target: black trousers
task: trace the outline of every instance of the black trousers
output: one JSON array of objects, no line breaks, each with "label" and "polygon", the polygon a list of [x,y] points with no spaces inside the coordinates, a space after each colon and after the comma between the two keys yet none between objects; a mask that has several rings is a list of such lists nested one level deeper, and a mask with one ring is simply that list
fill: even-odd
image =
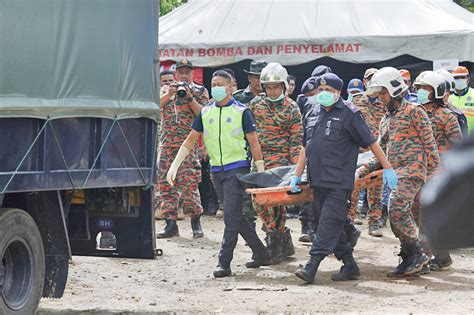
[{"label": "black trousers", "polygon": [[[351,245],[348,240],[344,227],[347,222],[347,217],[349,209],[347,201],[350,198],[351,190],[327,188],[315,186],[313,188],[315,208],[319,210],[319,215],[315,215],[315,223],[317,223],[317,227],[316,236],[313,242],[310,252],[310,256],[321,255],[326,256],[334,253],[337,259],[341,259],[346,256],[351,255],[353,250]],[[319,220],[316,219],[319,216]]]},{"label": "black trousers", "polygon": [[223,238],[219,255],[219,264],[224,267],[229,267],[233,257],[233,252],[237,243],[239,233],[242,236],[252,250],[254,259],[258,259],[265,254],[265,247],[255,232],[250,226],[249,222],[243,217],[242,207],[243,199],[245,192],[245,186],[237,179],[236,174],[246,174],[250,172],[250,168],[239,168],[231,170],[213,173],[213,177],[215,188],[220,200],[223,200],[224,222],[225,225]]}]

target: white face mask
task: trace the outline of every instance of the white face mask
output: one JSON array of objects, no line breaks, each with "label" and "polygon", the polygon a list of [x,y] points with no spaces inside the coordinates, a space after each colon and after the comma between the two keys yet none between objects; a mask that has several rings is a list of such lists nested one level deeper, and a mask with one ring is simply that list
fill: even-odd
[{"label": "white face mask", "polygon": [[318,104],[317,97],[317,95],[312,95],[314,96],[308,96],[307,99],[310,104],[314,105]]},{"label": "white face mask", "polygon": [[455,79],[454,82],[455,88],[458,90],[464,90],[467,86],[467,79]]}]

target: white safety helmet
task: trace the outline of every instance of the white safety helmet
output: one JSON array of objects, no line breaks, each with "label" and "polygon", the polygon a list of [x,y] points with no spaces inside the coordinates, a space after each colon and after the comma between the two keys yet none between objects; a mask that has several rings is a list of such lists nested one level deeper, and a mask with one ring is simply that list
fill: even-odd
[{"label": "white safety helmet", "polygon": [[375,73],[370,81],[368,89],[367,94],[370,95],[381,92],[383,87],[388,90],[389,95],[393,98],[400,96],[402,93],[408,89],[408,86],[405,84],[404,79],[400,73],[396,68],[390,67],[385,67],[380,69]]},{"label": "white safety helmet", "polygon": [[436,99],[442,99],[446,92],[446,86],[444,77],[437,73],[433,71],[424,71],[418,76],[413,84],[417,88],[421,85],[426,85],[431,86],[434,90]]},{"label": "white safety helmet", "polygon": [[264,84],[273,83],[284,83],[286,89],[288,89],[288,84],[287,80],[288,74],[287,70],[280,63],[274,62],[270,62],[266,67],[262,69],[260,76],[260,82],[263,87]]},{"label": "white safety helmet", "polygon": [[450,91],[454,91],[454,77],[450,72],[445,69],[441,68],[442,69],[439,69],[435,72],[437,73],[443,77],[449,84],[449,89]]}]

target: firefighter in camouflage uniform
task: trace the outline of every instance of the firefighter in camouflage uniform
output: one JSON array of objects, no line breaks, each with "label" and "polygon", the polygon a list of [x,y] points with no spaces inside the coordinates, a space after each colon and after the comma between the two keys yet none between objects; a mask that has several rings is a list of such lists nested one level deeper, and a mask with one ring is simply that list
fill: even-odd
[{"label": "firefighter in camouflage uniform", "polygon": [[[284,92],[287,88],[287,70],[278,63],[269,63],[261,72],[260,80],[264,92],[256,97],[250,102],[249,107],[255,117],[258,135],[264,158],[266,169],[296,164],[302,139],[302,129],[301,116],[297,104]],[[294,251],[290,231],[286,226],[286,210],[284,206],[270,208],[255,205],[256,210],[263,222],[267,234],[265,239],[267,243],[267,248],[274,263],[279,263],[286,257],[293,255]]]},{"label": "firefighter in camouflage uniform", "polygon": [[[426,110],[431,122],[431,126],[433,130],[434,137],[437,144],[439,154],[441,158],[444,153],[453,147],[453,145],[463,139],[462,133],[456,116],[451,109],[447,108],[443,101],[443,98],[447,92],[447,88],[444,77],[432,71],[425,71],[416,78],[414,85],[417,89],[417,95],[419,103],[423,105]],[[430,260],[430,269],[436,271],[444,269],[452,264],[452,260],[448,251],[435,251],[433,259]],[[426,254],[431,257],[432,253],[425,238],[422,225],[419,232],[421,241]],[[420,215],[417,211],[420,207],[416,207],[413,214],[415,222],[420,225]]]},{"label": "firefighter in camouflage uniform", "polygon": [[189,60],[183,59],[176,64],[176,71],[175,75],[178,82],[163,87],[160,98],[161,120],[161,130],[158,153],[157,181],[156,185],[158,204],[156,211],[160,211],[166,222],[164,230],[157,234],[158,238],[167,238],[179,235],[178,227],[176,222],[179,203],[182,202],[185,211],[191,218],[191,223],[194,237],[202,237],[203,233],[200,222],[200,217],[203,211],[199,194],[198,185],[201,180],[201,169],[199,153],[196,147],[187,157],[177,177],[176,184],[173,188],[166,180],[166,173],[178,151],[190,131],[194,118],[209,101],[209,97],[206,88],[193,82],[193,65]]},{"label": "firefighter in camouflage uniform", "polygon": [[[383,185],[379,186],[372,186],[367,189],[367,193],[368,209],[367,214],[369,227],[368,231],[369,235],[377,237],[384,236],[380,228],[385,225],[388,214],[387,209],[387,205],[382,204]],[[369,96],[366,92],[354,100],[354,104],[360,108],[364,108],[365,112],[364,117],[372,133],[377,137],[379,136],[379,130],[380,122],[385,114],[386,112],[384,105],[375,97]],[[367,70],[364,76],[365,85],[367,86],[378,69],[372,68]],[[352,204],[355,205],[359,193],[353,192],[352,197]]]},{"label": "firefighter in camouflage uniform", "polygon": [[[381,122],[380,129],[379,143],[397,173],[398,179],[398,187],[390,192],[388,208],[391,228],[394,234],[399,240],[401,244],[400,256],[402,260],[395,269],[387,274],[391,277],[417,275],[429,262],[429,257],[423,253],[412,212],[419,204],[419,193],[426,180],[432,176],[438,169],[440,160],[436,143],[429,118],[424,108],[419,104],[411,103],[404,98],[408,88],[398,70],[391,67],[381,69],[374,74],[369,87],[369,94],[376,95],[386,108],[387,112]],[[380,169],[380,164],[376,159],[372,159],[366,164],[358,169],[357,176],[362,177],[373,171]]]}]

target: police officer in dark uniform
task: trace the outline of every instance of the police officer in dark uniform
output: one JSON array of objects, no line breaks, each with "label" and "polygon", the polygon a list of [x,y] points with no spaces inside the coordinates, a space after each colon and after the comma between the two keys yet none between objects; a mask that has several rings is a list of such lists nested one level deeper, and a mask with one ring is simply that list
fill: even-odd
[{"label": "police officer in dark uniform", "polygon": [[309,89],[305,89],[305,84],[309,83],[308,79],[314,81],[310,84],[312,85],[314,84],[316,79],[320,76],[326,73],[332,73],[332,69],[330,67],[323,65],[318,65],[313,71],[310,78],[307,79],[303,85],[302,88],[301,94],[298,95],[296,101],[300,110],[302,117],[304,117],[306,112],[311,108],[305,108],[305,104],[307,104],[307,97],[308,99],[307,91],[309,91]]},{"label": "police officer in dark uniform", "polygon": [[[302,84],[301,94],[298,95],[296,100],[302,116],[304,118],[308,111],[310,111],[317,103],[316,87],[317,89],[316,81],[318,77],[326,73],[331,73],[332,69],[324,65],[318,65],[312,72],[311,76]],[[317,217],[318,209],[313,208],[315,207],[314,202],[307,202],[300,207],[299,212],[299,217],[301,224],[301,234],[298,241],[308,243],[312,242],[314,237],[313,233],[317,227]]]},{"label": "police officer in dark uniform", "polygon": [[370,148],[376,157],[380,160],[384,170],[384,180],[391,188],[395,188],[397,183],[397,177],[356,106],[342,99],[340,94],[343,87],[343,81],[336,75],[332,73],[325,73],[317,79],[318,91],[317,105],[309,112],[305,119],[305,130],[304,143],[295,174],[291,181],[294,191],[298,190],[296,185],[300,183],[305,164],[307,164],[308,177],[313,190],[316,204],[320,211],[317,232],[310,251],[310,259],[305,266],[298,269],[294,275],[308,283],[313,283],[315,275],[321,261],[327,256],[334,253],[336,257],[344,263],[339,272],[330,278],[335,281],[340,281],[356,279],[360,277],[360,272],[352,254],[353,248],[349,241],[344,228],[349,209],[347,201],[353,188],[359,147]]},{"label": "police officer in dark uniform", "polygon": [[250,70],[244,70],[248,75],[249,85],[244,89],[238,90],[233,93],[233,98],[242,104],[248,105],[253,98],[259,94],[263,92],[260,82],[260,74],[263,68],[267,67],[267,62],[263,61],[252,61],[250,65]]}]

